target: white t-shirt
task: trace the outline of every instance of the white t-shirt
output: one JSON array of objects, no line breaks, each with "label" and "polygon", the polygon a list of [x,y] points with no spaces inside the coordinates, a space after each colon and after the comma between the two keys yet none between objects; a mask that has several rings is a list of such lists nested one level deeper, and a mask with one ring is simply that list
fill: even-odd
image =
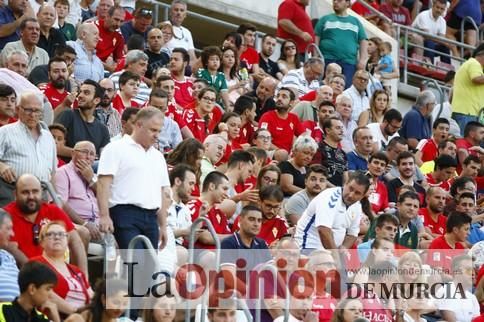
[{"label": "white t-shirt", "polygon": [[179,47],[187,50],[194,50],[194,45],[192,35],[190,31],[186,28],[182,26],[178,27],[177,26],[173,26],[173,36],[171,40],[164,46],[169,49],[170,49],[170,51],[174,49]]},{"label": "white t-shirt", "polygon": [[109,201],[109,207],[121,204],[128,204],[137,206],[146,209],[158,209],[161,205],[161,188],[170,186],[166,162],[162,153],[153,147],[146,150],[134,141],[131,136],[125,135],[122,139],[109,143],[104,149],[99,162],[98,175],[113,175],[113,179]]},{"label": "white t-shirt", "polygon": [[295,238],[299,245],[303,249],[324,249],[319,236],[318,227],[322,226],[327,227],[332,229],[334,241],[337,247],[341,246],[346,235],[358,236],[361,216],[362,211],[360,202],[355,203],[347,208],[342,199],[342,187],[335,187],[323,191],[310,202],[306,210],[298,221],[296,229]]},{"label": "white t-shirt", "polygon": [[394,138],[399,136],[398,132],[397,132],[393,135],[388,137],[386,140],[380,128],[380,123],[371,123],[366,126],[370,129],[373,138],[373,142],[377,143],[378,145],[378,149],[380,150],[384,150],[388,144],[390,140]]},{"label": "white t-shirt", "polygon": [[[480,309],[479,304],[476,297],[470,292],[466,290],[465,293],[465,298],[461,297],[460,292],[456,292],[456,287],[454,283],[451,283],[449,287],[449,292],[447,292],[447,287],[442,287],[437,290],[436,295],[437,299],[436,301],[437,307],[440,311],[445,310],[454,312],[456,318],[456,322],[471,322],[473,318],[474,318],[480,315]],[[455,298],[446,298],[449,293],[451,297],[455,295]]]},{"label": "white t-shirt", "polygon": [[432,15],[431,8],[418,14],[413,23],[412,22],[412,27],[422,30],[426,30],[429,33],[433,35],[446,35],[446,23],[444,18],[440,15],[436,20]]}]

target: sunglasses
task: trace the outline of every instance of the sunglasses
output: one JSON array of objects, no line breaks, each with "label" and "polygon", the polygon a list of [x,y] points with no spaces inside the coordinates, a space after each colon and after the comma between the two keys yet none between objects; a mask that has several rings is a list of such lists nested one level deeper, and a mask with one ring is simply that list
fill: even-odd
[{"label": "sunglasses", "polygon": [[33,242],[35,245],[39,245],[40,241],[40,228],[41,228],[39,224],[34,224],[32,227],[33,238]]},{"label": "sunglasses", "polygon": [[140,8],[139,15],[142,16],[152,16],[152,10],[144,8],[142,8],[141,10]]}]

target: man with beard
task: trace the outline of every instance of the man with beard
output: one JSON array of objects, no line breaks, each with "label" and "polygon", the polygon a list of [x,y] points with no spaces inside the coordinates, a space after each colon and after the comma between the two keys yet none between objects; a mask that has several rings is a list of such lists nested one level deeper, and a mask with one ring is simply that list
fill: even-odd
[{"label": "man with beard", "polygon": [[69,78],[67,65],[64,59],[58,57],[54,57],[49,61],[48,68],[48,73],[50,82],[43,88],[43,92],[44,96],[48,99],[54,110],[54,117],[56,117],[63,111],[71,108],[72,103],[74,102],[76,93],[71,94],[66,90],[66,86]]},{"label": "man with beard", "polygon": [[349,170],[361,170],[366,171],[368,168],[368,160],[373,149],[373,139],[370,130],[366,127],[360,127],[355,129],[353,133],[353,141],[355,146],[354,150],[347,153],[348,167]]},{"label": "man with beard", "polygon": [[348,163],[346,155],[340,146],[344,133],[344,127],[341,119],[334,117],[329,117],[323,123],[323,131],[325,135],[324,140],[319,143],[318,150],[315,155],[312,163],[323,165],[328,171],[328,179],[330,183],[336,186],[342,186],[344,179],[348,170]]},{"label": "man with beard", "polygon": [[4,65],[7,58],[11,52],[20,50],[26,52],[29,57],[27,72],[28,74],[37,66],[47,64],[49,60],[49,55],[45,50],[37,46],[40,34],[40,26],[36,18],[25,18],[20,25],[20,40],[13,42],[7,43],[3,49],[1,55],[2,64]]},{"label": "man with beard", "polygon": [[296,115],[289,113],[289,109],[291,108],[292,104],[296,98],[294,92],[290,89],[286,87],[282,87],[279,91],[276,98],[276,110],[266,112],[259,120],[259,128],[267,129],[271,134],[273,139],[271,149],[283,149],[290,153],[292,146],[295,136],[299,136],[304,132]]},{"label": "man with beard", "polygon": [[5,125],[0,128],[0,165],[0,207],[13,200],[14,183],[22,175],[28,173],[34,175],[42,181],[50,181],[55,172],[57,165],[56,148],[54,140],[51,134],[48,130],[44,130],[40,125],[41,115],[43,111],[41,98],[35,93],[31,92],[25,92],[21,94],[20,103],[16,108],[19,121],[11,124]]},{"label": "man with beard", "polygon": [[53,28],[57,15],[54,7],[47,4],[43,4],[40,8],[37,14],[37,18],[40,26],[40,34],[38,43],[38,47],[42,48],[48,53],[49,57],[54,57],[55,48],[60,45],[62,46],[65,45],[66,40],[63,34],[59,29]]},{"label": "man with beard", "polygon": [[111,104],[116,92],[113,81],[109,78],[105,78],[98,83],[104,90],[104,94],[102,99],[95,111],[95,117],[107,127],[111,138],[121,133],[122,127],[121,117],[118,111],[113,108]]},{"label": "man with beard", "polygon": [[[56,122],[62,124],[67,130],[66,143],[66,147],[72,148],[78,141],[90,141],[95,145],[97,155],[100,155],[101,149],[108,144],[110,139],[109,132],[106,126],[94,118],[94,110],[101,101],[104,95],[102,87],[94,81],[89,79],[84,81],[80,88],[80,91],[77,98],[79,108],[66,110],[57,117]],[[67,154],[63,152],[63,156],[70,157],[72,153],[72,149],[68,149]]]},{"label": "man with beard", "polygon": [[282,79],[283,75],[279,69],[278,64],[272,60],[270,58],[274,52],[277,44],[276,38],[270,34],[266,34],[262,39],[262,49],[259,55],[259,66],[260,66],[258,74],[254,74],[254,78],[258,81],[260,81],[264,78],[269,76],[274,78],[280,80]]},{"label": "man with beard", "polygon": [[262,115],[269,111],[274,110],[275,106],[274,96],[277,82],[273,77],[266,77],[260,82],[255,91],[248,94],[250,96],[256,98],[256,105],[257,107],[256,112],[257,114],[255,120],[258,121]]},{"label": "man with beard", "polygon": [[159,68],[163,67],[168,64],[170,60],[170,56],[164,51],[162,51],[162,47],[164,44],[163,38],[163,34],[161,30],[157,28],[152,28],[148,33],[148,37],[147,41],[148,47],[145,51],[149,58],[148,63],[148,67],[145,76],[151,79],[154,71]]},{"label": "man with beard", "polygon": [[433,126],[432,137],[428,139],[421,140],[417,146],[416,158],[416,162],[419,167],[424,163],[435,159],[438,155],[438,147],[440,143],[448,138],[449,136],[450,123],[448,119],[444,118],[439,118],[434,121]]},{"label": "man with beard", "polygon": [[[322,141],[324,137],[323,126],[324,121],[329,117],[336,116],[335,111],[336,113],[335,106],[330,99],[329,101],[324,101],[320,103],[318,113],[318,120],[314,124],[313,128],[309,127],[311,130],[311,136],[318,144]],[[308,121],[303,123],[303,125],[306,129],[307,124],[312,121]]]},{"label": "man with beard", "polygon": [[427,191],[427,198],[426,196],[427,207],[419,209],[419,215],[421,216],[426,231],[434,237],[442,236],[446,231],[446,222],[447,218],[443,215],[443,211],[446,203],[446,191],[439,187],[430,187]]},{"label": "man with beard", "polygon": [[18,178],[15,188],[15,200],[9,204],[4,208],[12,217],[14,232],[14,236],[12,236],[8,249],[16,259],[17,263],[21,265],[25,264],[29,258],[42,255],[42,248],[39,242],[42,226],[51,221],[60,221],[64,223],[68,234],[68,243],[71,262],[87,274],[87,259],[83,244],[72,222],[64,212],[54,204],[43,202],[41,198],[42,192],[41,183],[34,175],[28,174],[24,174]]},{"label": "man with beard", "polygon": [[289,223],[290,224],[295,226],[312,199],[318,195],[319,193],[327,188],[328,180],[327,182],[328,175],[327,170],[323,166],[314,164],[310,166],[306,174],[305,181],[305,189],[302,190],[291,196],[284,206],[285,213]]},{"label": "man with beard", "polygon": [[403,118],[401,114],[398,110],[394,109],[389,109],[384,115],[382,123],[371,123],[366,126],[370,129],[372,134],[374,145],[373,151],[375,152],[385,150],[388,144],[392,138],[399,136],[398,131],[401,127],[402,122]]},{"label": "man with beard", "polygon": [[94,22],[99,31],[100,39],[96,47],[96,54],[101,60],[105,69],[113,73],[117,65],[116,63],[124,56],[123,53],[125,42],[123,37],[119,29],[125,18],[125,9],[118,5],[114,5],[109,9],[107,17],[104,20],[100,19]]},{"label": "man with beard", "polygon": [[194,84],[193,79],[185,76],[185,71],[190,62],[190,57],[187,50],[183,48],[174,48],[172,51],[168,66],[171,73],[172,78],[175,83],[174,100],[175,98],[176,103],[184,108],[189,108],[190,104],[194,103],[197,94],[196,90],[191,88],[195,85]]}]

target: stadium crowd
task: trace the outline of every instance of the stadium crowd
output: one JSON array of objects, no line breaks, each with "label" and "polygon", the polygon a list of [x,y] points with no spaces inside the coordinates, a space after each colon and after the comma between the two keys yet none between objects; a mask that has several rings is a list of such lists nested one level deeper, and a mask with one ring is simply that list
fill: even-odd
[{"label": "stadium crowd", "polygon": [[[279,6],[277,34],[264,34],[256,51],[256,25],[244,22],[236,30],[220,36],[221,43],[205,47],[197,57],[191,31],[183,25],[189,9],[185,0],[172,0],[169,20],[154,26],[154,11],[134,1],[92,0],[11,0],[0,5],[0,208],[0,306],[0,321],[131,321],[124,314],[137,321],[183,321],[183,296],[173,286],[160,297],[147,297],[143,311],[128,307],[128,283],[113,277],[88,274],[89,244],[126,250],[135,236],[144,235],[158,252],[157,260],[178,286],[188,281],[183,275],[192,245],[202,269],[221,271],[226,287],[240,295],[254,283],[239,280],[237,255],[249,250],[247,269],[274,268],[278,286],[288,287],[305,272],[318,279],[317,271],[338,276],[306,295],[291,298],[288,313],[282,301],[289,293],[263,293],[261,309],[251,311],[256,321],[352,322],[419,321],[483,322],[484,314],[484,45],[467,20],[463,42],[474,47],[455,72],[449,72],[445,81],[453,87],[449,97],[450,111],[444,113],[433,91],[421,90],[408,113],[392,107],[389,79],[399,78],[400,66],[392,57],[392,43],[369,37],[359,19],[348,13],[350,8],[394,37],[395,24],[407,25],[428,33],[428,37],[411,33],[412,51],[435,62],[451,63],[445,52],[457,57],[461,51],[431,36],[455,38],[466,15],[481,26],[483,0],[436,1],[410,0],[366,1],[389,19],[385,19],[358,2],[332,0],[333,12],[312,22],[305,9],[310,0],[283,0]],[[207,319],[212,322],[241,321],[236,302],[228,298],[221,306],[208,306]],[[441,285],[423,302],[424,291],[405,298],[405,287],[416,284]],[[391,299],[379,286],[351,296],[353,289],[368,285],[404,285]],[[315,43],[324,57],[305,55],[307,45]],[[217,251],[222,251],[218,268],[215,260]],[[451,299],[443,293],[459,294]]]}]

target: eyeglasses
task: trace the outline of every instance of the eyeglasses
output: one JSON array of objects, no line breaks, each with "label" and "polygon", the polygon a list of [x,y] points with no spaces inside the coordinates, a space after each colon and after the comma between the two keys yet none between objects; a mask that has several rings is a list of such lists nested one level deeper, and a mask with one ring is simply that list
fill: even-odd
[{"label": "eyeglasses", "polygon": [[44,236],[49,239],[53,239],[60,238],[58,239],[65,238],[69,235],[65,232],[49,232],[44,235]]},{"label": "eyeglasses", "polygon": [[265,141],[269,141],[273,138],[270,136],[259,135],[258,137],[257,135],[257,138]]},{"label": "eyeglasses", "polygon": [[263,203],[262,204],[263,206],[269,210],[272,210],[277,211],[281,209],[281,206],[279,205],[270,205]]},{"label": "eyeglasses", "polygon": [[91,151],[86,149],[76,149],[73,151],[78,152],[84,155],[89,156],[94,156],[94,157],[96,156],[96,152]]},{"label": "eyeglasses", "polygon": [[39,245],[40,241],[40,226],[39,224],[35,224],[32,226],[33,240],[34,245]]},{"label": "eyeglasses", "polygon": [[42,114],[43,110],[42,109],[38,109],[28,108],[21,107],[24,112],[28,114],[35,115],[33,114],[38,115]]},{"label": "eyeglasses", "polygon": [[204,101],[209,102],[213,103],[217,101],[216,100],[215,98],[212,98],[204,96],[203,98],[202,96],[202,100],[206,100]]},{"label": "eyeglasses", "polygon": [[139,15],[142,16],[152,16],[152,10],[146,8],[142,8],[139,12]]}]

